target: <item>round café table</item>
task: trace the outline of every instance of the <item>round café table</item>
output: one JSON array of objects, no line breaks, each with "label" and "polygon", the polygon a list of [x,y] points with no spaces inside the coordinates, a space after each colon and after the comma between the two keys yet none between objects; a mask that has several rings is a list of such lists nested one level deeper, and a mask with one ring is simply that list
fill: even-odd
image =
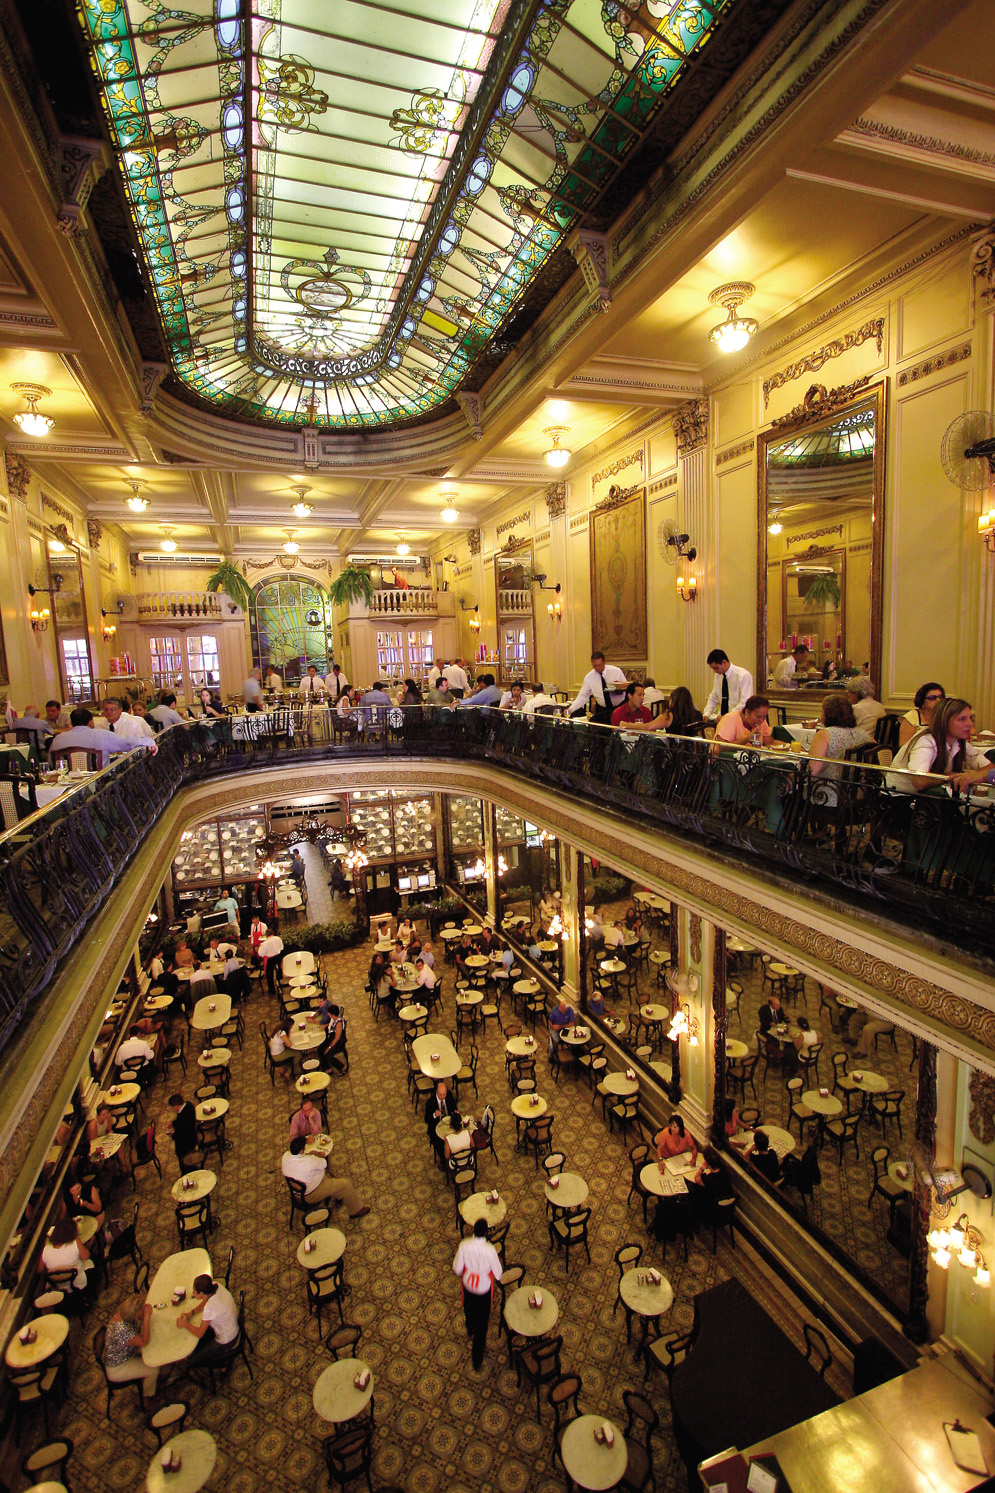
[{"label": "round caf\u00e9 table", "polygon": [[[218,1180],[217,1176],[213,1171],[206,1169],[198,1169],[189,1172],[175,1182],[171,1189],[171,1196],[177,1203],[187,1203],[199,1201],[207,1196],[214,1190]],[[185,1180],[189,1184],[185,1190],[182,1185]]]},{"label": "round caf\u00e9 table", "polygon": [[661,1169],[657,1160],[646,1164],[640,1171],[640,1182],[646,1191],[660,1197],[686,1193],[687,1184],[683,1176],[678,1176]]},{"label": "round caf\u00e9 table", "polygon": [[725,1049],[727,1060],[737,1061],[747,1056],[750,1051],[747,1044],[737,1039],[726,1038]]},{"label": "round caf\u00e9 table", "polygon": [[671,1285],[666,1277],[662,1277],[659,1284],[644,1283],[643,1279],[648,1273],[647,1267],[635,1267],[624,1272],[619,1283],[619,1292],[622,1300],[629,1309],[641,1316],[654,1317],[670,1309],[673,1303],[674,1295]]},{"label": "round caf\u00e9 table", "polygon": [[[313,1389],[313,1403],[315,1411],[322,1419],[334,1423],[351,1421],[361,1414],[371,1400],[374,1386],[374,1376],[368,1365],[361,1359],[345,1358],[329,1365],[321,1374]],[[366,1370],[369,1376],[365,1389],[358,1389],[354,1381],[358,1375]]]},{"label": "round caf\u00e9 table", "polygon": [[761,1129],[767,1135],[770,1143],[770,1149],[776,1154],[779,1161],[783,1160],[786,1155],[793,1153],[796,1148],[796,1140],[790,1132],[778,1126],[759,1123],[754,1128],[754,1134]]},{"label": "round caf\u00e9 table", "polygon": [[126,1133],[112,1131],[91,1144],[90,1159],[97,1164],[103,1164],[114,1158],[128,1139]]},{"label": "round caf\u00e9 table", "polygon": [[835,998],[837,1006],[847,1010],[855,1010],[859,1009],[859,1003],[855,998],[842,994],[836,994]]},{"label": "round caf\u00e9 table", "polygon": [[556,952],[560,947],[559,941],[552,939],[546,939],[540,941],[537,946],[541,953],[551,954]]},{"label": "round caf\u00e9 table", "polygon": [[[346,1237],[339,1229],[332,1227],[323,1227],[305,1236],[298,1247],[296,1254],[298,1264],[309,1271],[338,1261],[345,1252],[347,1242]],[[315,1240],[315,1247],[311,1253],[304,1253],[304,1244],[310,1240]]]},{"label": "round caf\u00e9 table", "polygon": [[621,943],[624,948],[629,948],[637,944],[639,940],[639,935],[632,930],[624,927],[620,927],[621,939]]},{"label": "round caf\u00e9 table", "polygon": [[[580,1175],[570,1172],[561,1172],[556,1179],[550,1178],[544,1185],[545,1197],[553,1207],[563,1210],[584,1205],[589,1194],[588,1184]],[[552,1186],[554,1179],[557,1185]]]},{"label": "round caf\u00e9 table", "polygon": [[[889,1088],[889,1081],[881,1075],[864,1069],[858,1069],[856,1073],[851,1069],[847,1076],[853,1079],[854,1086],[866,1095],[871,1095],[883,1093]],[[857,1073],[861,1074],[859,1079]]]},{"label": "round caf\u00e9 table", "polygon": [[196,1120],[201,1123],[212,1123],[218,1121],[228,1113],[230,1106],[230,1101],[220,1096],[216,1095],[210,1099],[197,1104],[195,1110]]},{"label": "round caf\u00e9 table", "polygon": [[375,944],[375,952],[382,953],[389,953],[394,946],[390,939],[380,940]]},{"label": "round caf\u00e9 table", "polygon": [[304,1150],[304,1155],[318,1155],[326,1159],[331,1153],[334,1147],[334,1143],[331,1137],[324,1132],[320,1132],[307,1139]]},{"label": "round caf\u00e9 table", "polygon": [[[520,1120],[530,1120],[539,1118],[545,1114],[548,1106],[544,1099],[536,1095],[522,1094],[512,1100],[511,1107],[513,1114]],[[532,1099],[538,1099],[537,1103],[533,1104]]]},{"label": "round caf\u00e9 table", "polygon": [[804,1091],[801,1097],[803,1103],[811,1110],[824,1118],[837,1118],[842,1112],[843,1106],[840,1100],[830,1093],[824,1095],[817,1089]]},{"label": "round caf\u00e9 table", "polygon": [[516,982],[513,987],[514,993],[524,996],[528,996],[536,994],[540,988],[538,981],[533,978],[520,980]]},{"label": "round caf\u00e9 table", "polygon": [[616,958],[606,958],[600,962],[600,969],[605,973],[612,975],[616,975],[625,971],[627,966],[623,960]]},{"label": "round caf\u00e9 table", "polygon": [[535,1057],[538,1051],[538,1045],[534,1036],[520,1035],[509,1039],[506,1043],[506,1053],[515,1057]]},{"label": "round caf\u00e9 table", "polygon": [[[213,1437],[206,1431],[195,1429],[184,1431],[170,1439],[151,1459],[146,1477],[146,1493],[199,1493],[212,1474],[217,1456],[217,1449]],[[161,1461],[162,1455],[168,1449],[181,1459],[180,1471],[164,1472]]]},{"label": "round caf\u00e9 table", "polygon": [[147,997],[144,1003],[144,1011],[151,1013],[168,1009],[173,1003],[173,996],[164,995],[152,996]]},{"label": "round caf\u00e9 table", "polygon": [[[557,1301],[548,1288],[541,1284],[519,1288],[508,1295],[504,1305],[504,1317],[511,1331],[518,1335],[530,1338],[539,1338],[549,1333],[556,1324],[559,1312]],[[542,1307],[534,1308],[529,1305],[529,1298],[537,1289],[542,1297]]]},{"label": "round caf\u00e9 table", "polygon": [[669,950],[655,950],[650,953],[649,958],[650,962],[658,966],[669,964],[672,957]]},{"label": "round caf\u00e9 table", "polygon": [[620,1098],[632,1097],[638,1093],[639,1087],[639,1078],[629,1078],[625,1072],[617,1071],[606,1075],[602,1081],[604,1088],[610,1093]]},{"label": "round caf\u00e9 table", "polygon": [[483,931],[482,926],[474,923],[465,923],[462,932],[472,937],[479,936]]},{"label": "round caf\u00e9 table", "polygon": [[330,1086],[330,1074],[320,1071],[309,1071],[296,1080],[295,1089],[305,1097],[318,1093]]},{"label": "round caf\u00e9 table", "polygon": [[313,1026],[302,1028],[295,1022],[288,1033],[289,1045],[294,1051],[301,1052],[311,1051],[322,1045],[326,1039],[327,1034],[324,1028],[317,1028]]},{"label": "round caf\u00e9 table", "polygon": [[475,969],[481,969],[489,967],[490,959],[485,955],[474,954],[466,957],[463,962],[468,968]]},{"label": "round caf\u00e9 table", "polygon": [[139,1097],[141,1090],[137,1083],[130,1082],[121,1084],[116,1084],[112,1086],[120,1091],[115,1095],[109,1089],[100,1093],[98,1097],[98,1103],[105,1103],[111,1108],[123,1107],[134,1102]]},{"label": "round caf\u00e9 table", "polygon": [[561,1028],[560,1033],[560,1041],[571,1047],[582,1048],[588,1044],[591,1039],[591,1030],[584,1027],[579,1028],[575,1026],[571,1028]]},{"label": "round caf\u00e9 table", "polygon": [[296,974],[291,976],[288,981],[290,986],[300,990],[316,984],[316,976],[313,972],[306,974]]},{"label": "round caf\u00e9 table", "polygon": [[648,1003],[639,1007],[639,1014],[644,1021],[652,1023],[662,1022],[671,1018],[672,1013],[669,1007],[658,1003]]},{"label": "round caf\u00e9 table", "polygon": [[457,991],[455,999],[457,1004],[466,1007],[472,1007],[481,1004],[483,1000],[483,995],[481,991],[472,989]]},{"label": "round caf\u00e9 table", "polygon": [[230,1063],[232,1056],[231,1050],[226,1048],[207,1048],[200,1053],[197,1059],[198,1065],[205,1069],[210,1069],[224,1067]]},{"label": "round caf\u00e9 table", "polygon": [[427,1008],[418,1002],[402,1007],[397,1013],[399,1019],[403,1022],[416,1022],[426,1018],[428,1013]]},{"label": "round caf\u00e9 table", "polygon": [[915,1180],[915,1173],[912,1167],[900,1161],[889,1162],[887,1169],[888,1175],[904,1192],[909,1193],[913,1191]]},{"label": "round caf\u00e9 table", "polygon": [[[440,933],[440,938],[447,944],[455,942],[462,939],[463,933],[463,929],[452,927],[454,928],[443,928]],[[388,943],[387,949],[393,946]]]},{"label": "round caf\u00e9 table", "polygon": [[[602,1416],[582,1415],[570,1422],[564,1431],[560,1445],[560,1455],[569,1478],[579,1487],[586,1490],[604,1490],[614,1488],[625,1472],[628,1456],[627,1446],[621,1430]],[[610,1424],[615,1441],[611,1447],[597,1441],[594,1434],[596,1429],[605,1424]]]},{"label": "round caf\u00e9 table", "polygon": [[459,1213],[464,1223],[471,1228],[479,1218],[485,1219],[489,1230],[503,1223],[507,1215],[507,1202],[500,1193],[496,1202],[489,1202],[487,1193],[477,1192],[464,1200],[459,1207]]},{"label": "round caf\u00e9 table", "polygon": [[36,1332],[36,1341],[26,1344],[21,1342],[18,1332],[8,1342],[5,1352],[5,1363],[13,1370],[30,1369],[43,1362],[63,1345],[69,1331],[69,1320],[63,1314],[51,1313],[36,1318],[25,1324]]}]

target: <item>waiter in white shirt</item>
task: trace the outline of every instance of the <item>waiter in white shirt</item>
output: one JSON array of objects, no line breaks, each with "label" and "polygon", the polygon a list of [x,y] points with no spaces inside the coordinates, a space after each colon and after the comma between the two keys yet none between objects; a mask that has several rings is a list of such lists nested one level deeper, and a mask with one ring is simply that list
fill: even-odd
[{"label": "waiter in white shirt", "polygon": [[798,644],[789,655],[780,661],[774,671],[773,682],[776,687],[786,689],[798,689],[798,671],[804,667],[809,651],[806,645]]},{"label": "waiter in white shirt", "polygon": [[595,651],[591,656],[592,669],[585,677],[579,693],[568,709],[568,715],[573,716],[581,713],[589,700],[593,701],[594,707],[593,720],[598,723],[610,725],[612,713],[625,699],[625,691],[629,681],[623,671],[616,666],[607,664],[603,652]]},{"label": "waiter in white shirt", "polygon": [[703,715],[707,721],[726,714],[731,710],[740,709],[754,693],[754,680],[749,671],[731,663],[726,653],[721,649],[716,648],[709,653],[706,660],[716,679],[705,705]]},{"label": "waiter in white shirt", "polygon": [[469,681],[463,665],[463,661],[457,658],[454,662],[443,670],[443,676],[448,680],[450,692],[454,698],[459,699],[463,698],[469,687]]},{"label": "waiter in white shirt", "polygon": [[318,675],[316,666],[310,665],[306,674],[301,680],[299,687],[299,692],[301,696],[314,699],[323,698],[326,692],[325,680]]},{"label": "waiter in white shirt", "polygon": [[439,660],[436,660],[433,665],[428,674],[428,690],[434,689],[442,675],[442,668]]},{"label": "waiter in white shirt", "polygon": [[479,1218],[475,1221],[473,1237],[462,1242],[459,1247],[452,1268],[462,1281],[464,1314],[467,1333],[473,1339],[472,1354],[473,1367],[479,1371],[482,1365],[494,1283],[502,1279],[502,1265],[496,1250],[487,1238],[487,1219]]},{"label": "waiter in white shirt", "polygon": [[325,679],[325,687],[330,696],[336,700],[349,686],[349,682],[343,670],[337,663],[333,663],[330,674]]},{"label": "waiter in white shirt", "polygon": [[103,705],[103,714],[111,731],[126,740],[134,741],[143,740],[154,744],[155,732],[144,718],[124,712],[121,699],[108,696]]}]

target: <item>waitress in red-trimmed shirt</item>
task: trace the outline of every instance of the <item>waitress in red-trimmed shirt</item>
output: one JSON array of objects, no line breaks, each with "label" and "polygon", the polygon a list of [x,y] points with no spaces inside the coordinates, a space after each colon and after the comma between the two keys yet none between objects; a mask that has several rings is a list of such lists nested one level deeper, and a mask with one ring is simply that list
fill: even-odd
[{"label": "waitress in red-trimmed shirt", "polygon": [[487,1238],[487,1221],[481,1217],[475,1222],[473,1237],[460,1243],[453,1265],[453,1270],[462,1280],[463,1304],[467,1335],[472,1338],[472,1362],[474,1369],[479,1370],[482,1365],[492,1300],[493,1284],[502,1278],[502,1266],[497,1251]]}]

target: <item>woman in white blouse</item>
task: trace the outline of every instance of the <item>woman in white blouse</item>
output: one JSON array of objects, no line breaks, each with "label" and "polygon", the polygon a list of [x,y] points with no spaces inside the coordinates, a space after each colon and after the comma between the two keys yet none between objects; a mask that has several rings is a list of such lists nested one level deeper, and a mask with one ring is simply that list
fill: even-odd
[{"label": "woman in white blouse", "polygon": [[981,770],[991,766],[984,754],[969,742],[974,726],[971,703],[955,698],[947,698],[937,705],[927,726],[921,727],[906,745],[901,748],[893,760],[887,783],[892,789],[905,792],[921,792],[937,785],[937,776],[952,778],[967,771]]}]

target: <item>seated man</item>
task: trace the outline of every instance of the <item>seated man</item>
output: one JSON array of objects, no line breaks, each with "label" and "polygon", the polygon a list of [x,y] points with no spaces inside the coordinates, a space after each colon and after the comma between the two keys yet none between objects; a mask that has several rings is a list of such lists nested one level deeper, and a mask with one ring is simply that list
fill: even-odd
[{"label": "seated man", "polygon": [[890,1034],[894,1032],[894,1023],[871,1015],[868,1011],[862,1008],[853,1012],[849,1025],[848,1038],[857,1046],[853,1056],[857,1058],[866,1058],[870,1044],[876,1035]]},{"label": "seated man", "polygon": [[767,1002],[761,1005],[758,1010],[758,1022],[762,1034],[766,1035],[771,1027],[783,1023],[786,1019],[786,1013],[783,1011],[779,994],[772,993]]},{"label": "seated man", "polygon": [[715,729],[714,740],[720,743],[742,745],[751,743],[768,745],[772,737],[772,731],[768,721],[769,702],[764,696],[752,695],[740,709],[730,711],[720,719]]},{"label": "seated man", "polygon": [[347,1071],[346,1040],[346,1028],[341,1008],[336,1004],[325,1001],[324,1023],[327,1027],[328,1035],[325,1043],[318,1054],[321,1065],[324,1071],[343,1073]]},{"label": "seated man", "polygon": [[780,1163],[776,1154],[770,1146],[769,1137],[763,1129],[757,1129],[754,1134],[753,1145],[746,1153],[748,1158],[762,1175],[773,1185],[777,1184],[781,1176]]},{"label": "seated man", "polygon": [[433,969],[426,964],[423,957],[419,956],[416,961],[417,981],[419,987],[429,991],[433,991],[436,983],[436,977]]},{"label": "seated man", "polygon": [[154,1049],[143,1036],[138,1024],[132,1024],[129,1029],[129,1035],[119,1046],[115,1059],[118,1068],[138,1068],[140,1082],[144,1072],[154,1061]]},{"label": "seated man", "polygon": [[98,765],[102,768],[107,766],[111,756],[132,750],[135,744],[110,731],[93,727],[93,715],[83,707],[77,707],[70,714],[71,729],[61,731],[48,741],[48,751],[79,750],[99,753]]},{"label": "seated man", "polygon": [[437,1136],[436,1128],[441,1118],[451,1118],[457,1111],[457,1106],[447,1087],[445,1080],[441,1079],[437,1082],[435,1091],[426,1102],[425,1111],[425,1118],[430,1141],[438,1157],[442,1157],[444,1149],[444,1141]]},{"label": "seated man", "polygon": [[194,1105],[178,1092],[169,1097],[168,1105],[173,1114],[171,1133],[178,1162],[181,1172],[187,1170],[192,1163],[187,1161],[197,1150],[196,1114]]},{"label": "seated man", "polygon": [[573,1025],[576,1021],[576,1014],[568,1002],[566,995],[561,993],[558,999],[557,1004],[550,1013],[548,1018],[549,1032],[549,1042],[548,1049],[550,1056],[559,1040],[560,1033],[563,1028]]},{"label": "seated man", "polygon": [[330,1174],[331,1158],[327,1162],[319,1156],[304,1155],[305,1141],[301,1135],[291,1140],[289,1148],[282,1158],[281,1167],[283,1177],[303,1183],[307,1203],[311,1205],[329,1199],[345,1203],[350,1217],[356,1219],[363,1217],[370,1211],[348,1179],[336,1177]]},{"label": "seated man", "polygon": [[310,1099],[304,1099],[299,1109],[290,1122],[290,1142],[298,1137],[302,1137],[306,1140],[321,1133],[322,1127],[321,1118]]}]

